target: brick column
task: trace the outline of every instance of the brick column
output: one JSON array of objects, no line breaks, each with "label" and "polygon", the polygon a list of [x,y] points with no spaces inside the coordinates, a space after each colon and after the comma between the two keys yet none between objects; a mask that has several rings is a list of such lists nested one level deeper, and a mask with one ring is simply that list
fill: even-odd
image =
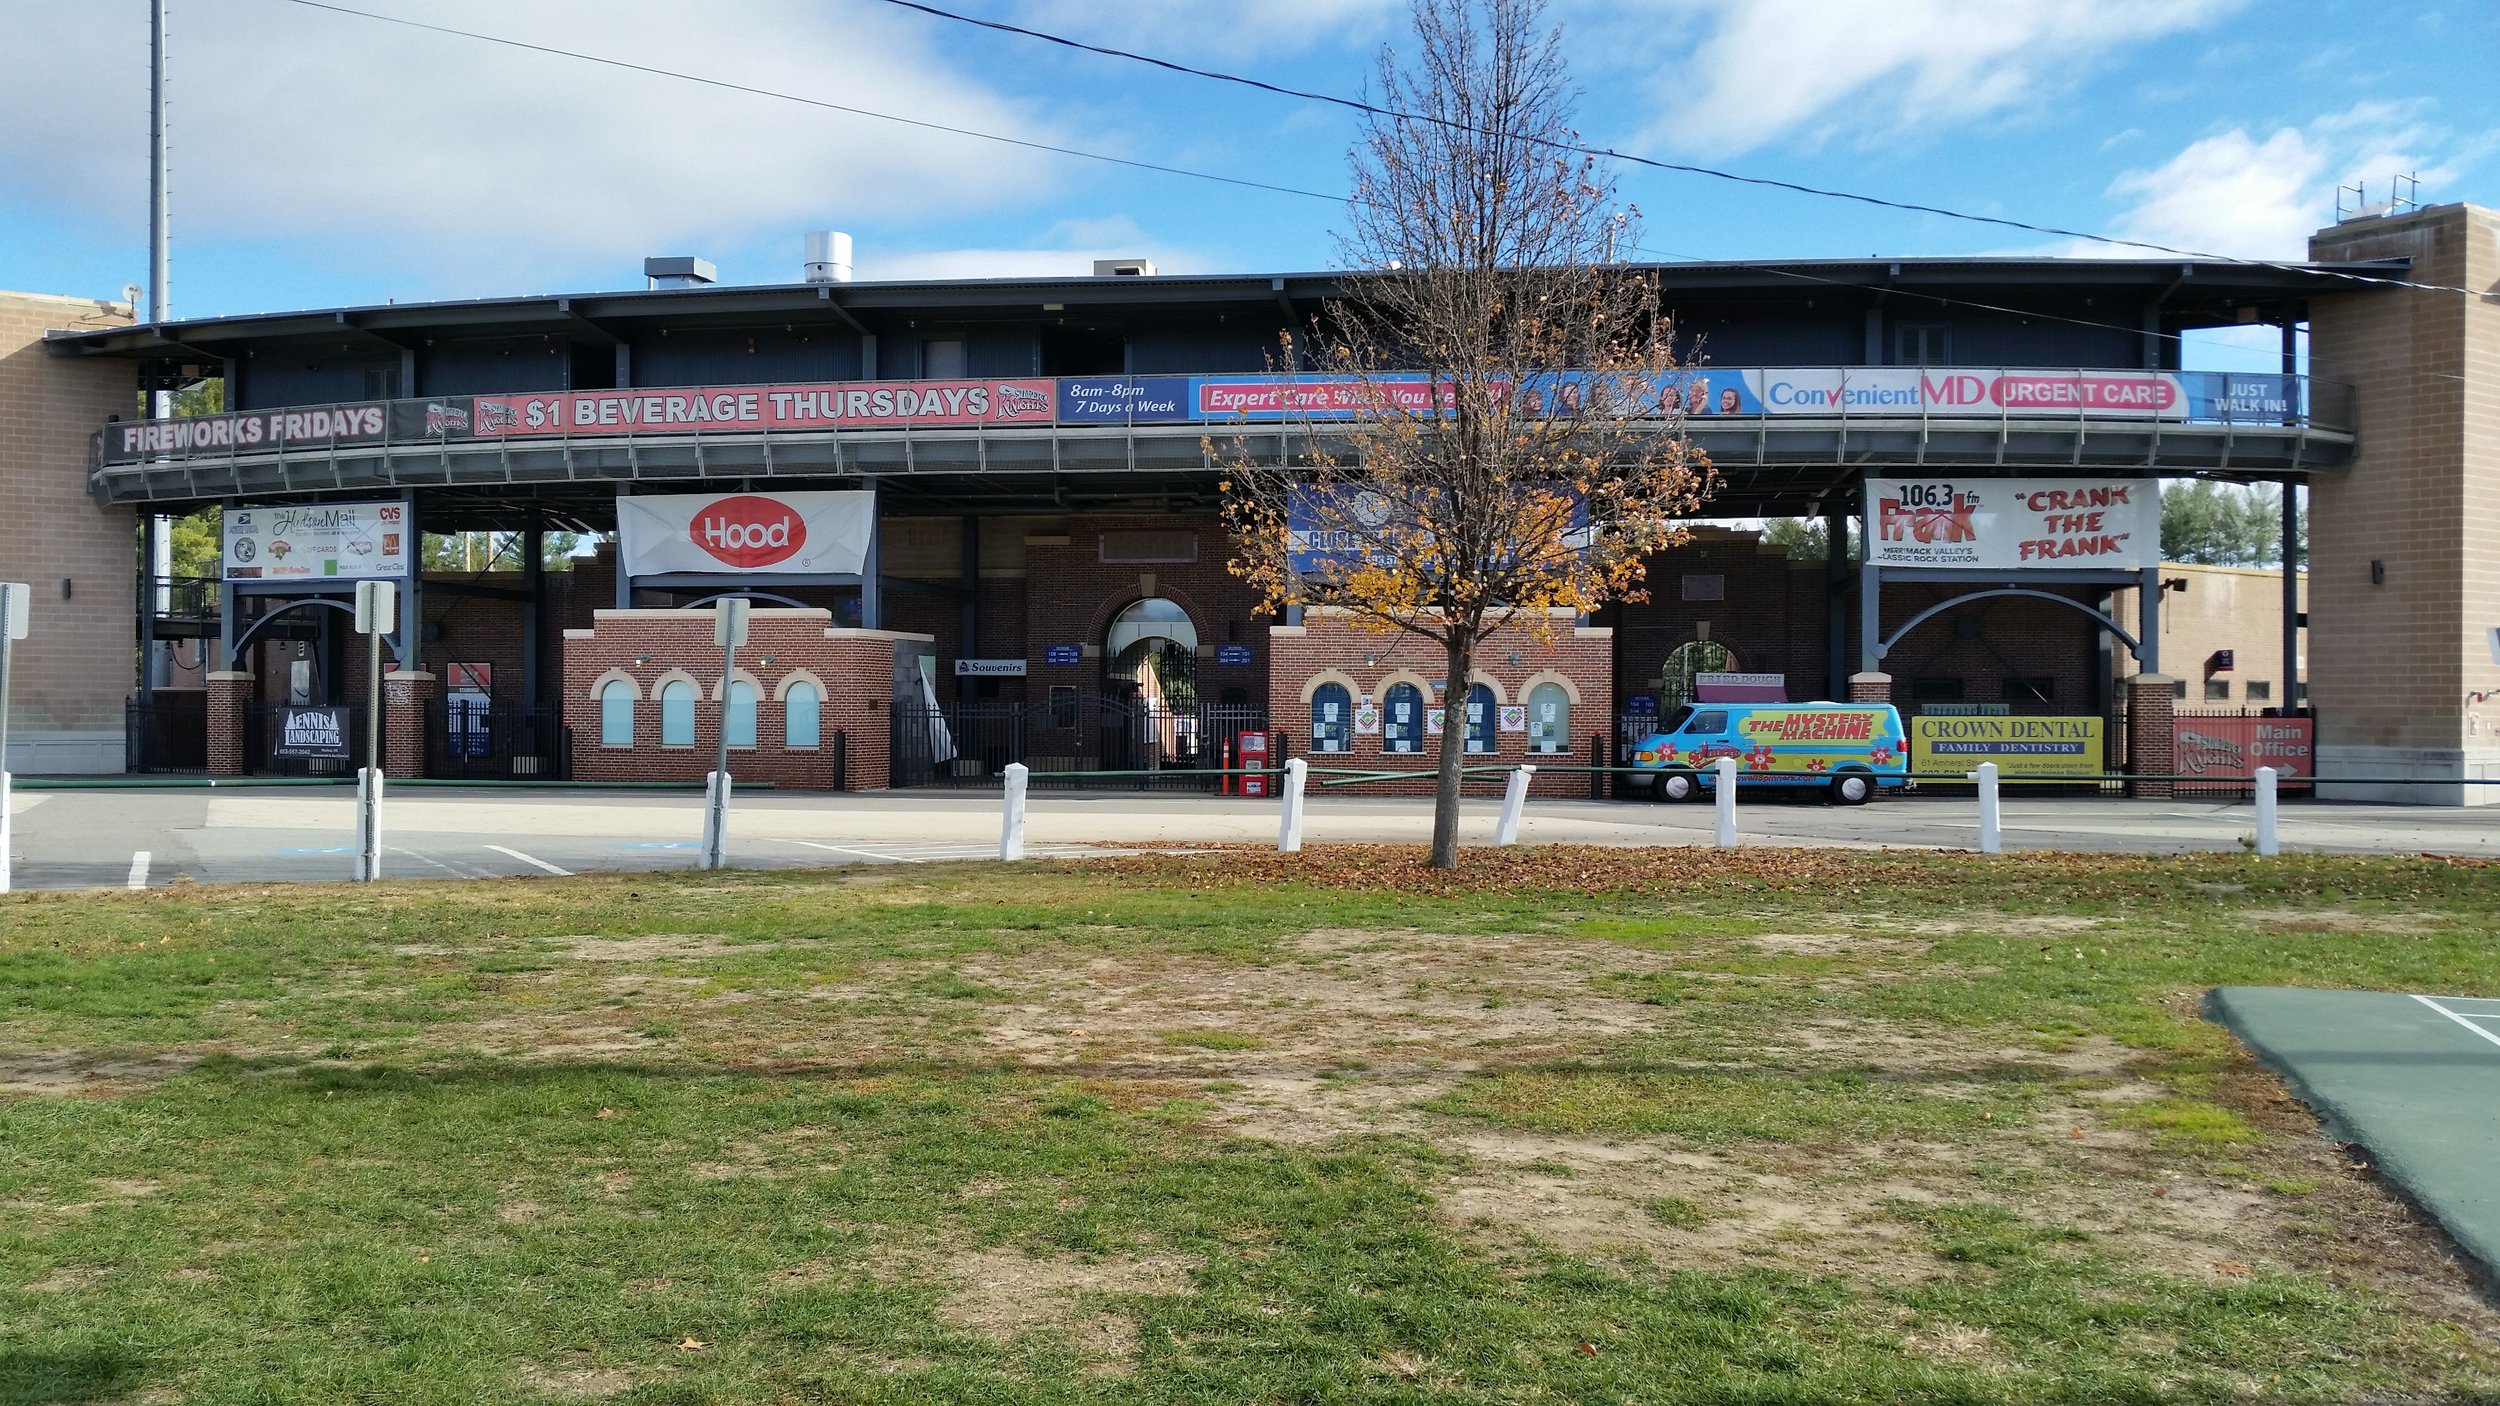
[{"label": "brick column", "polygon": [[384,702],[383,771],[388,779],[416,779],[424,776],[426,730],[431,721],[430,705],[439,698],[439,682],[433,673],[393,671],[384,675]]},{"label": "brick column", "polygon": [[242,776],[248,771],[245,753],[246,713],[254,698],[255,675],[245,671],[222,671],[208,673],[205,682],[207,745],[207,774],[213,777]]},{"label": "brick column", "polygon": [[1848,701],[1856,703],[1892,703],[1892,676],[1881,672],[1859,672],[1848,678]]},{"label": "brick column", "polygon": [[[2160,674],[2139,674],[2128,680],[2128,772],[2138,775],[2167,776],[2175,772],[2174,679]],[[2138,781],[2131,785],[2131,795],[2149,798],[2166,798],[2172,795],[2171,781]]]}]

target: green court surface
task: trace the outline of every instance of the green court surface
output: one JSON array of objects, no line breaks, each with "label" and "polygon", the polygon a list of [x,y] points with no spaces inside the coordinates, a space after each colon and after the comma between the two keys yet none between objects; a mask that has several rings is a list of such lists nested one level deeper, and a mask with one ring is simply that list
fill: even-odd
[{"label": "green court surface", "polygon": [[2326,1121],[2331,1136],[2366,1148],[2379,1171],[2433,1216],[2489,1279],[2500,1279],[2500,998],[2317,989],[2226,987],[2209,997],[2208,1011],[2289,1082],[2297,1094]]}]

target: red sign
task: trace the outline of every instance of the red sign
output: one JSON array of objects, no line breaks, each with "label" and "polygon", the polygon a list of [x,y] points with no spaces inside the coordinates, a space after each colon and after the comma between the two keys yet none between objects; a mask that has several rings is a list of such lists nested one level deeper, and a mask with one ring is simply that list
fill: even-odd
[{"label": "red sign", "polygon": [[[2259,766],[2275,768],[2283,788],[2306,787],[2314,776],[2314,720],[2306,718],[2216,717],[2174,717],[2174,767],[2180,776],[2204,779],[2233,790],[2244,790]],[[2180,790],[2197,790],[2198,781],[2181,781]]]},{"label": "red sign", "polygon": [[1053,423],[1056,411],[1054,380],[1037,379],[788,384],[755,386],[631,389],[482,396],[474,398],[474,434],[480,437],[570,436]]},{"label": "red sign", "polygon": [[[1238,735],[1236,766],[1248,772],[1255,768],[1265,768],[1270,761],[1269,736],[1266,732],[1245,732]],[[1264,796],[1269,794],[1269,780],[1265,775],[1247,774],[1242,777],[1242,794],[1248,796]]]},{"label": "red sign", "polygon": [[726,497],[696,511],[689,524],[688,537],[700,550],[734,568],[750,571],[788,560],[805,545],[807,534],[804,520],[789,505],[773,498],[751,495]]}]

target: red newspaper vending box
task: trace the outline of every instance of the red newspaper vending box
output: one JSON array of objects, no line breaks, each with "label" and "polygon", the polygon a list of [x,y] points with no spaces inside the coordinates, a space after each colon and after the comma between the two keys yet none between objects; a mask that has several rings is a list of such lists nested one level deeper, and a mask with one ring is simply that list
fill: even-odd
[{"label": "red newspaper vending box", "polygon": [[[1242,732],[1238,737],[1236,766],[1247,772],[1269,766],[1269,735],[1264,732]],[[1248,796],[1264,796],[1270,794],[1269,778],[1263,774],[1245,774],[1241,779],[1241,794]]]}]

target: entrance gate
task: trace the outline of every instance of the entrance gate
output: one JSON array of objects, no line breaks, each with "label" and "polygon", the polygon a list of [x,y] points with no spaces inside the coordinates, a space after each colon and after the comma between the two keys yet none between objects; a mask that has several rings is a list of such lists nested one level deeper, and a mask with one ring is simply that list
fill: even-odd
[{"label": "entrance gate", "polygon": [[1066,694],[1046,702],[964,702],[927,706],[897,705],[893,723],[893,785],[910,786],[984,787],[1000,784],[1005,766],[1020,762],[1037,773],[1033,785],[1081,788],[1219,791],[1227,744],[1241,732],[1266,730],[1266,709],[1241,705],[1204,705],[1182,711],[1135,698]]}]

